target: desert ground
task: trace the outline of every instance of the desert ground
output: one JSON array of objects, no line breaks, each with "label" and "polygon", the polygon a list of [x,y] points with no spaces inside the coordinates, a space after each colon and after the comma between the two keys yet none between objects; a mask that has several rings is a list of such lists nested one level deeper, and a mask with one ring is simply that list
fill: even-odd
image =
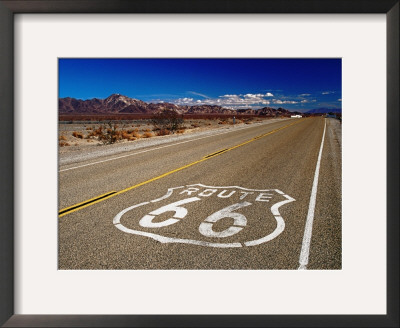
[{"label": "desert ground", "polygon": [[[270,119],[254,117],[255,118],[235,118],[235,124],[232,118],[204,119],[185,119],[181,126],[176,131],[162,131],[154,125],[150,119],[142,119],[126,121],[96,122],[79,121],[71,122],[69,121],[59,122],[58,134],[59,144],[59,154],[66,156],[69,154],[79,153],[87,151],[97,150],[100,146],[104,148],[117,148],[134,143],[142,143],[151,138],[155,142],[157,140],[190,134],[232,127],[237,127],[252,124],[260,123],[266,120],[277,120],[275,119]],[[99,127],[103,132],[110,128],[116,130],[121,137],[112,146],[105,140],[98,136]]]}]

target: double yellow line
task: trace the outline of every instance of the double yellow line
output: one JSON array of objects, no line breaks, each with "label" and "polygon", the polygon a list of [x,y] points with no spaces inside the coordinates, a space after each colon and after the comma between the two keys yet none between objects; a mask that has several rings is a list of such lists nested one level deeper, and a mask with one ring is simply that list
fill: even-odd
[{"label": "double yellow line", "polygon": [[100,202],[123,193],[167,176],[190,167],[197,164],[224,153],[237,148],[264,137],[272,134],[303,121],[304,120],[299,120],[279,128],[273,130],[267,133],[257,136],[242,143],[231,147],[220,150],[211,154],[205,156],[201,159],[165,173],[153,178],[119,191],[111,191],[107,193],[85,201],[71,206],[63,209],[59,211],[59,217],[69,214]]}]

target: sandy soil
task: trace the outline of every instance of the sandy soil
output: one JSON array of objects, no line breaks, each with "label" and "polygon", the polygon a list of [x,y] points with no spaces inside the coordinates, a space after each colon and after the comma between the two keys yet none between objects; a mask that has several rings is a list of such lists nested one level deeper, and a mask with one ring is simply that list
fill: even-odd
[{"label": "sandy soil", "polygon": [[[119,141],[112,145],[106,145],[95,136],[90,136],[90,134],[104,124],[86,122],[69,124],[60,122],[58,131],[59,143],[59,155],[66,155],[84,151],[90,151],[99,149],[99,147],[105,147],[114,146],[125,144],[139,143],[144,140],[165,138],[172,136],[156,136],[156,132],[152,123],[147,120],[138,120],[134,121],[118,123],[118,130],[130,131],[135,130],[138,136],[135,140],[128,140],[124,139]],[[185,135],[205,131],[225,128],[233,125],[232,119],[227,119],[224,121],[217,119],[212,120],[196,119],[191,119],[184,122],[184,129],[173,135]],[[263,120],[259,118],[244,120],[236,119],[235,126],[238,126],[263,122]],[[146,138],[146,132],[149,137]]]}]

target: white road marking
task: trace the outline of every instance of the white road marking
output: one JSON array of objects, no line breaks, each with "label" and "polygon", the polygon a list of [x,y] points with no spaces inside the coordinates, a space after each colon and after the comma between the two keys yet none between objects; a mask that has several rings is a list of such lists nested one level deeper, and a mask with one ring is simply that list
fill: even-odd
[{"label": "white road marking", "polygon": [[[143,217],[138,223],[143,227],[154,228],[158,228],[167,226],[178,222],[186,216],[188,212],[186,208],[180,206],[185,204],[200,200],[200,198],[196,197],[186,199],[182,200],[163,206],[151,212]],[[169,211],[175,212],[173,217],[161,222],[154,222],[152,221],[156,216]]]},{"label": "white road marking", "polygon": [[213,243],[204,241],[190,240],[191,239],[172,238],[166,237],[152,233],[141,231],[137,231],[126,227],[119,223],[114,226],[124,232],[148,237],[158,241],[162,243],[179,243],[192,244],[202,246],[221,248],[242,247],[241,243]]},{"label": "white road marking", "polygon": [[283,219],[280,214],[279,209],[282,205],[295,201],[295,199],[283,193],[278,190],[275,190],[278,192],[282,194],[286,199],[286,200],[279,202],[275,204],[271,207],[271,211],[277,223],[277,226],[274,231],[270,234],[261,238],[256,240],[250,241],[244,243],[245,246],[254,246],[270,241],[275,238],[280,234],[282,233],[285,228],[285,223]]},{"label": "white road marking", "polygon": [[[116,228],[126,233],[148,237],[153,239],[162,243],[180,243],[211,247],[224,248],[254,246],[259,245],[272,240],[282,233],[285,228],[285,224],[284,220],[280,214],[278,209],[283,205],[295,201],[295,199],[276,189],[250,189],[237,186],[207,186],[199,183],[171,188],[170,187],[165,195],[157,199],[131,206],[121,211],[114,217],[113,222]],[[241,199],[257,192],[261,192],[261,194],[253,196],[257,202],[264,202],[267,195],[273,195],[266,192],[275,192],[286,199],[271,206],[272,214],[276,221],[277,225],[274,231],[267,235],[259,239],[245,242],[219,243],[188,239],[162,236],[158,234],[131,229],[125,226],[121,222],[122,216],[128,212],[139,207],[167,199],[172,195],[174,190],[185,188],[186,189],[179,191],[179,195],[187,194],[188,195],[199,192],[198,196],[203,195],[201,199],[207,200],[212,195],[220,199],[228,198],[226,194],[227,190],[232,188],[241,190],[239,197]],[[207,237],[228,237],[238,233],[247,225],[247,218],[242,214],[233,211],[254,204],[249,202],[244,201],[224,208],[208,216],[200,225],[199,232]],[[181,205],[200,200],[200,197],[193,197],[178,201],[162,207],[145,215],[139,225],[151,228],[160,228],[164,226],[176,223],[187,215],[188,211],[186,208],[182,208]],[[225,217],[229,217],[234,219],[233,225],[229,228],[220,232],[216,232],[212,230],[212,225],[216,222]],[[162,222],[160,226],[156,223],[152,222],[155,216],[168,211],[174,211],[175,215],[171,218]],[[230,198],[235,193],[229,193]],[[202,192],[201,188],[205,188]],[[216,191],[220,191],[219,195]],[[178,220],[172,219],[177,218]]]},{"label": "white road marking", "polygon": [[326,118],[325,120],[325,124],[320,148],[317,162],[315,172],[312,188],[308,211],[304,233],[301,251],[299,261],[300,266],[299,266],[298,270],[306,270],[307,268],[309,258],[310,246],[312,234],[312,228],[313,224],[316,201],[317,192],[319,175],[320,165],[322,154],[324,142],[326,127]]},{"label": "white road marking", "polygon": [[[238,128],[234,130],[225,131],[218,133],[201,137],[200,138],[192,139],[176,143],[169,144],[167,145],[149,149],[137,152],[107,159],[90,163],[80,165],[60,170],[59,171],[59,172],[63,172],[80,168],[93,165],[99,164],[110,161],[128,157],[136,155],[155,150],[157,150],[169,147],[186,143],[199,140],[224,134],[232,132],[236,132],[236,131],[253,127],[255,126],[246,126],[244,127]],[[263,123],[261,124],[265,124],[267,123]]]},{"label": "white road marking", "polygon": [[[220,210],[207,217],[204,222],[201,223],[199,227],[199,232],[203,235],[207,237],[215,237],[222,238],[226,237],[231,236],[239,232],[246,226],[247,222],[246,218],[243,214],[232,212],[241,208],[252,205],[252,203],[246,202],[242,202],[231,205]],[[224,218],[232,218],[234,221],[233,225],[223,231],[217,232],[212,229],[213,224]]]},{"label": "white road marking", "polygon": [[179,186],[181,187],[169,188],[167,192],[164,196],[163,196],[157,199],[150,201],[153,202],[157,202],[165,199],[171,196],[173,192],[173,190],[177,189],[184,188],[184,186]]}]

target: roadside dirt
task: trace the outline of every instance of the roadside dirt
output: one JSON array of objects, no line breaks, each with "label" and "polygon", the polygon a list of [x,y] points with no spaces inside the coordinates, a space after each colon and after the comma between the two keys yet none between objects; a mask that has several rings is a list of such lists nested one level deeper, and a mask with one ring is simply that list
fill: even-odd
[{"label": "roadside dirt", "polygon": [[[72,154],[77,152],[88,151],[110,146],[101,141],[98,136],[93,136],[94,132],[102,126],[104,131],[109,125],[106,123],[75,122],[71,124],[69,123],[60,122],[58,132],[59,154]],[[113,145],[131,144],[144,139],[158,139],[167,137],[165,136],[157,136],[157,131],[152,123],[148,120],[136,120],[127,122],[116,122],[111,124],[117,124],[117,130],[129,132],[135,137],[119,140]],[[225,128],[229,126],[233,126],[233,120],[228,118],[224,120],[220,119],[195,119],[185,120],[181,129],[174,135],[195,133],[209,130]],[[244,120],[238,119],[235,120],[235,126],[257,123],[264,120],[260,118],[253,118]]]}]

